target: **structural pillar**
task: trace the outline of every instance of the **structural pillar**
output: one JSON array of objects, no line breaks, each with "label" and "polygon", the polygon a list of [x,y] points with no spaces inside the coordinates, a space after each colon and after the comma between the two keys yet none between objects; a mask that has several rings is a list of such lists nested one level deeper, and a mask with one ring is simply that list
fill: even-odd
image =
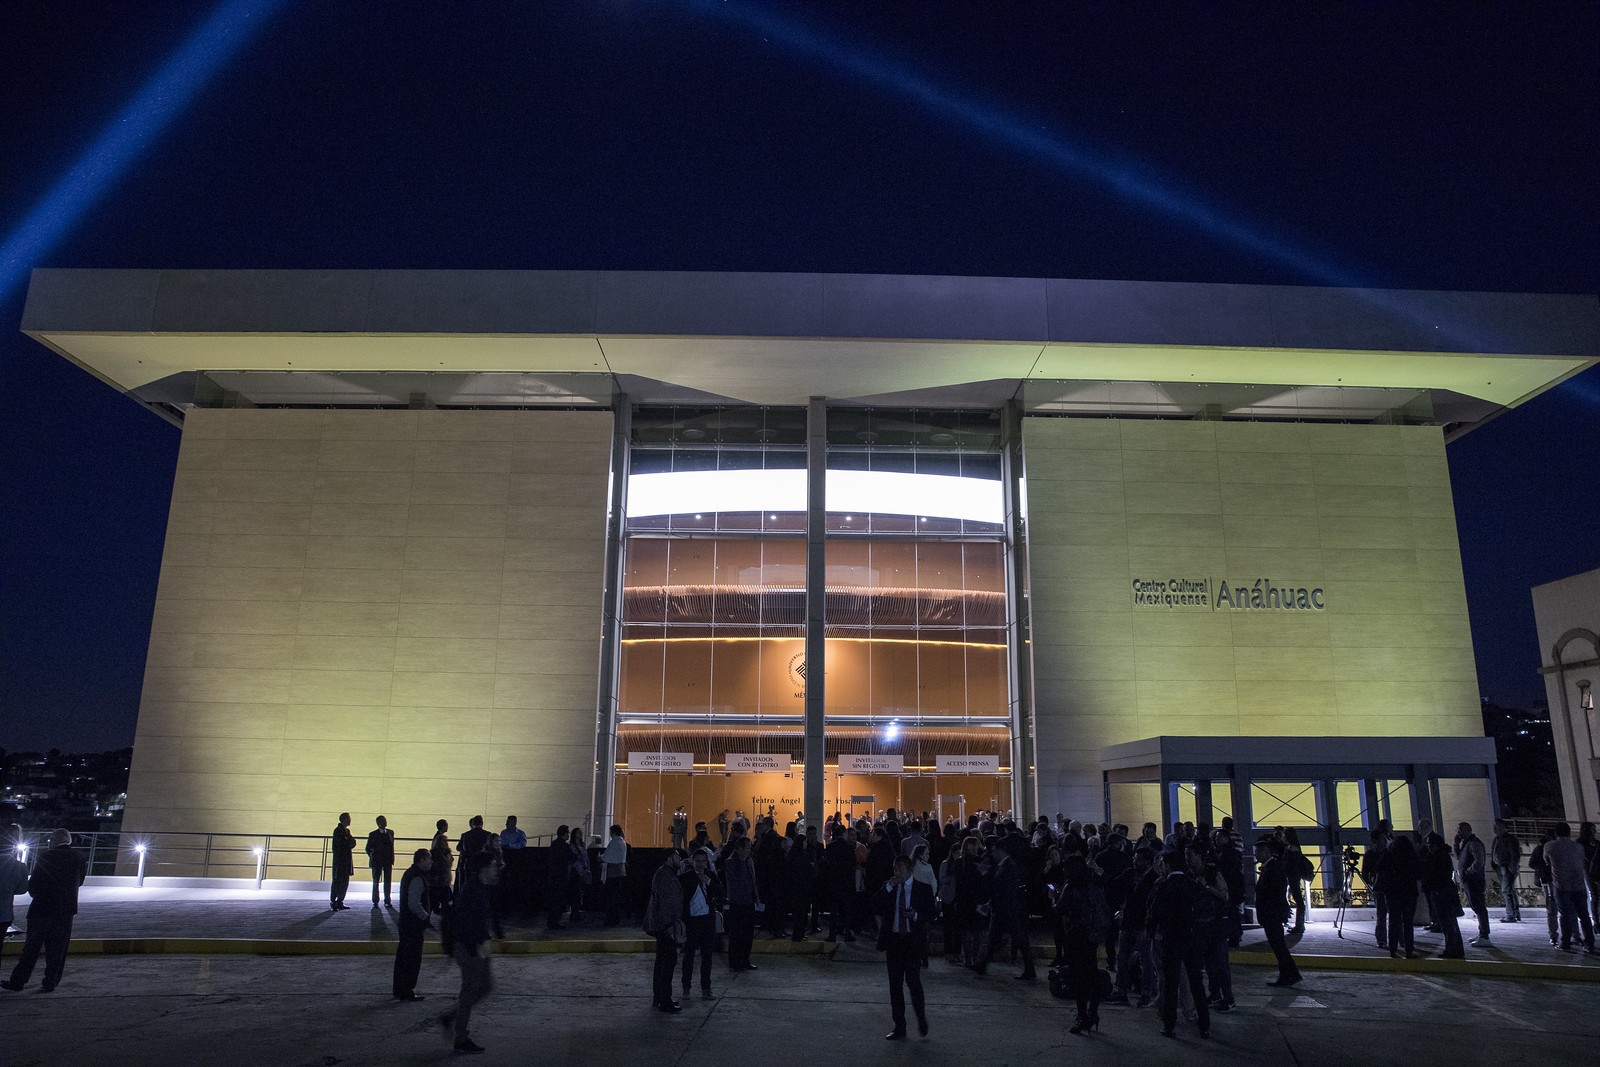
[{"label": "structural pillar", "polygon": [[626,393],[613,394],[614,422],[610,465],[602,611],[602,628],[598,685],[594,790],[588,832],[606,839],[606,830],[614,821],[616,744],[618,713],[618,680],[620,676],[620,620],[623,598],[623,550],[631,426],[631,406]]},{"label": "structural pillar", "polygon": [[825,647],[827,412],[825,398],[812,396],[807,407],[807,481],[804,717],[804,812],[808,825],[821,826],[825,817]]},{"label": "structural pillar", "polygon": [[1034,721],[1031,630],[1027,596],[1028,576],[1026,519],[1023,487],[1024,465],[1021,403],[1015,399],[1009,401],[1002,412],[1002,435],[1008,584],[1007,619],[1011,731],[1012,806],[1019,824],[1025,825],[1036,818],[1038,806]]}]

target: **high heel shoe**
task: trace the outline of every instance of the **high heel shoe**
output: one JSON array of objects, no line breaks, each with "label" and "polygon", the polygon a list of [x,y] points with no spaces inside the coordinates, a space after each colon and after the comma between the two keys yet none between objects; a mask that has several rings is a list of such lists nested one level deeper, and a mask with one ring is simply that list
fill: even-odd
[{"label": "high heel shoe", "polygon": [[1076,1035],[1085,1033],[1092,1028],[1092,1023],[1083,1017],[1079,1017],[1073,1026],[1069,1028],[1069,1033]]},{"label": "high heel shoe", "polygon": [[1096,1012],[1091,1013],[1089,1021],[1089,1030],[1098,1030],[1100,1027],[1100,1018],[1097,1010]]}]

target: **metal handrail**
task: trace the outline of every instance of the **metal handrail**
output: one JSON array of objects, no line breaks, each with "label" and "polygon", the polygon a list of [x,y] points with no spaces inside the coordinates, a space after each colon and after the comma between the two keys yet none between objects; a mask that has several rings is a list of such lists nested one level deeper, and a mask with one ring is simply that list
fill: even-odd
[{"label": "metal handrail", "polygon": [[[254,877],[258,867],[258,848],[261,871],[316,872],[292,875],[291,880],[329,880],[331,863],[332,835],[239,834],[196,831],[90,831],[72,833],[74,847],[88,849],[88,874],[116,873],[119,865],[134,867],[142,856],[149,874],[161,874],[160,868],[185,869],[200,877],[212,877],[214,869],[231,872],[224,876]],[[12,843],[20,852],[30,871],[50,831],[24,832],[20,841]],[[405,852],[404,846],[429,847],[433,838],[395,838],[397,858]],[[538,835],[527,838],[530,848],[549,843],[554,835]]]}]

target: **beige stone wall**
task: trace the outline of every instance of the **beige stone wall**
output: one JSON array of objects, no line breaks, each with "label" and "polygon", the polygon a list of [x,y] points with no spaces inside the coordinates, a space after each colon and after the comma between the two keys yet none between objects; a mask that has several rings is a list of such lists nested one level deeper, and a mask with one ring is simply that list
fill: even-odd
[{"label": "beige stone wall", "polygon": [[[1483,735],[1444,441],[1435,427],[1028,418],[1024,430],[1041,810],[1087,817],[1102,811],[1099,753],[1103,746],[1155,735]],[[1193,577],[1238,584],[1269,577],[1274,585],[1325,588],[1326,610],[1236,611],[1135,606],[1132,580]]]},{"label": "beige stone wall", "polygon": [[496,829],[512,813],[531,834],[583,818],[591,802],[611,414],[607,412],[270,410],[194,410],[185,421],[136,736],[126,824],[129,829],[326,835],[343,809],[363,834],[381,812],[401,836],[426,836],[439,816],[464,831],[469,815],[484,814]]}]

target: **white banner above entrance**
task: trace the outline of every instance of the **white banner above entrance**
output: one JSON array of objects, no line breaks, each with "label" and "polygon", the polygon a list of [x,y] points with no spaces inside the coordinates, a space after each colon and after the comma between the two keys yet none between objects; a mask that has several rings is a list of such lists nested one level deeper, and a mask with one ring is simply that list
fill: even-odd
[{"label": "white banner above entrance", "polygon": [[995,755],[974,756],[970,755],[937,755],[936,760],[936,773],[999,773],[999,757]]},{"label": "white banner above entrance", "polygon": [[870,755],[840,754],[837,770],[842,773],[903,773],[903,755]]},{"label": "white banner above entrance", "polygon": [[730,771],[752,772],[767,771],[791,771],[792,756],[788,754],[727,753],[725,761],[725,770]]},{"label": "white banner above entrance", "polygon": [[693,753],[643,752],[630,752],[628,759],[628,770],[683,771],[690,771],[694,770]]}]

